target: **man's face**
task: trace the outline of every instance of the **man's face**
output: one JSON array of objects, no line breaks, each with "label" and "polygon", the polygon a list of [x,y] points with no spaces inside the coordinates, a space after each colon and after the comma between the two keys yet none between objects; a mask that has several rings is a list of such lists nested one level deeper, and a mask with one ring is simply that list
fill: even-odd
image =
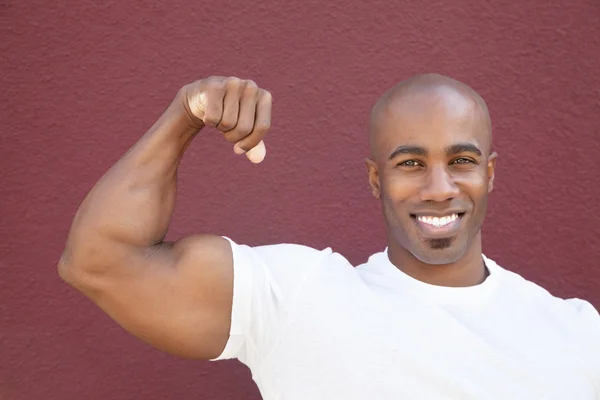
[{"label": "man's face", "polygon": [[429,264],[448,264],[460,260],[475,241],[479,239],[479,233],[487,210],[487,197],[492,188],[496,154],[489,154],[491,145],[491,135],[484,113],[475,101],[460,94],[443,89],[438,92],[419,94],[393,101],[381,113],[373,127],[376,131],[373,149],[375,160],[367,162],[373,194],[381,200],[389,238],[420,261]]}]

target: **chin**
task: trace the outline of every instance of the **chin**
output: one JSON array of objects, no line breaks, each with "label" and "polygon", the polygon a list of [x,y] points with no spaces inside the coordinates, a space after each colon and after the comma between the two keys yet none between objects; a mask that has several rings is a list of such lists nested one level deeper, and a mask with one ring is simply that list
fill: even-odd
[{"label": "chin", "polygon": [[466,253],[467,247],[457,242],[456,238],[442,238],[440,239],[428,239],[418,245],[413,247],[410,251],[413,256],[423,263],[433,265],[444,265],[454,263],[460,260]]}]

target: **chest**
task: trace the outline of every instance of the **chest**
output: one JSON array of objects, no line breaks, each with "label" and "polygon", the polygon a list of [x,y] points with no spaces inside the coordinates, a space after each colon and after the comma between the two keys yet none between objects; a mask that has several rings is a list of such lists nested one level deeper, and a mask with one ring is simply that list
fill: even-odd
[{"label": "chest", "polygon": [[275,398],[290,399],[375,399],[411,399],[416,398],[439,399],[594,399],[593,377],[582,360],[581,349],[540,321],[530,324],[523,310],[491,316],[485,314],[485,310],[469,311],[440,307],[414,299],[390,297],[373,291],[367,286],[358,285],[348,290],[336,291],[336,296],[326,296],[332,291],[317,286],[295,306],[294,316],[280,336],[279,341],[263,364],[257,377]]}]

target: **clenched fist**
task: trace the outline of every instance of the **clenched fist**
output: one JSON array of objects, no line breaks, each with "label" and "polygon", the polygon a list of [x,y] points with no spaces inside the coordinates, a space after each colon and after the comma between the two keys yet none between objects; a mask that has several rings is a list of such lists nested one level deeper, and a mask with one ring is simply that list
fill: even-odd
[{"label": "clenched fist", "polygon": [[263,139],[270,126],[272,98],[269,92],[259,88],[255,82],[234,77],[211,77],[206,79],[193,82],[183,87],[180,92],[186,111],[192,121],[200,130],[204,125],[214,127],[222,132],[227,141],[234,143],[234,153],[239,154],[245,154],[252,163],[260,163],[266,155],[266,150]]}]

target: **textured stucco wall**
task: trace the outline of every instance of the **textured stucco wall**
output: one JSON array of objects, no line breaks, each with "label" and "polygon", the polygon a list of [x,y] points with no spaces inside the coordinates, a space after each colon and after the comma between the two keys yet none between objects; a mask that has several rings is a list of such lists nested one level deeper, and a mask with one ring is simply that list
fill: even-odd
[{"label": "textured stucco wall", "polygon": [[55,269],[74,210],[94,182],[152,123],[182,84],[214,73],[252,78],[274,93],[274,115],[266,162],[256,167],[231,152],[231,148],[213,132],[203,133],[190,148],[181,171],[180,195],[170,237],[204,231],[225,234],[245,243],[298,242],[318,247],[331,246],[357,264],[384,246],[380,212],[368,189],[363,160],[367,154],[366,119],[372,102],[391,85],[417,72],[436,71],[467,82],[482,94],[491,108],[499,157],[496,184],[485,229],[485,252],[504,265],[545,286],[556,295],[582,297],[600,307],[600,185],[598,179],[600,108],[600,4],[594,0],[463,1],[276,1],[250,2],[156,1],[134,2],[69,0],[58,2],[7,1],[0,5],[2,65],[0,233],[0,398],[9,400],[130,399],[259,399],[246,369],[232,362],[214,364],[173,358],[136,341],[83,298],[60,282]]}]

